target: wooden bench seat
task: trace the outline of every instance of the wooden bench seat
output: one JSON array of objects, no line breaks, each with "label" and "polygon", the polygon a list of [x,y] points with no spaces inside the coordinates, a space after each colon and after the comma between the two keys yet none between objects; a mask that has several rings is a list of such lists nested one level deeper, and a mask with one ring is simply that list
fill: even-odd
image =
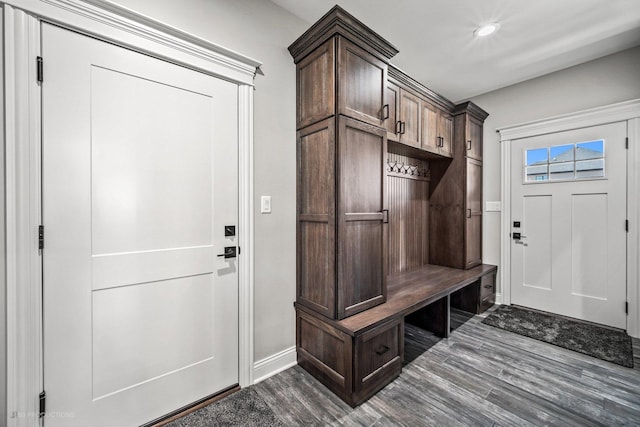
[{"label": "wooden bench seat", "polygon": [[451,304],[467,311],[477,312],[481,311],[484,290],[495,292],[495,282],[496,266],[483,264],[468,270],[462,270],[432,265],[427,265],[411,271],[388,276],[388,293],[386,302],[340,321],[327,318],[299,304],[295,304],[297,316],[297,344],[298,363],[353,407],[364,401],[399,375],[401,371],[404,349],[404,324],[405,320],[445,337],[449,335],[450,315],[449,311]]}]

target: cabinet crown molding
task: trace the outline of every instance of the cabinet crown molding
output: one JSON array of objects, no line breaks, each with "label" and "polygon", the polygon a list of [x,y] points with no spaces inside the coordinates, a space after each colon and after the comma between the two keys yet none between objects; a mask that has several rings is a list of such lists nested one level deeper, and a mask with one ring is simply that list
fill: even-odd
[{"label": "cabinet crown molding", "polygon": [[456,105],[453,111],[453,115],[457,115],[466,113],[479,120],[483,122],[490,114],[472,102],[468,101],[463,103]]},{"label": "cabinet crown molding", "polygon": [[294,62],[297,63],[321,44],[330,38],[335,35],[341,35],[364,48],[381,59],[387,61],[399,52],[395,47],[379,35],[343,9],[340,6],[336,5],[287,48],[294,59]]},{"label": "cabinet crown molding", "polygon": [[443,96],[438,94],[411,77],[401,70],[390,63],[388,70],[388,76],[403,86],[408,88],[416,92],[435,104],[447,111],[452,111],[456,105],[453,102]]}]

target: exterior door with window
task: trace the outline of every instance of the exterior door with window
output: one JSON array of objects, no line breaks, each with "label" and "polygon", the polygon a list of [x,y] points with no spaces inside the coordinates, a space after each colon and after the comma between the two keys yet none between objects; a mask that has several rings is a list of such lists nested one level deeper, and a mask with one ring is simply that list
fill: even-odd
[{"label": "exterior door with window", "polygon": [[511,303],[620,328],[626,329],[626,210],[627,196],[626,183],[627,165],[625,143],[627,132],[626,122],[616,123],[522,139],[513,141],[511,187]]}]

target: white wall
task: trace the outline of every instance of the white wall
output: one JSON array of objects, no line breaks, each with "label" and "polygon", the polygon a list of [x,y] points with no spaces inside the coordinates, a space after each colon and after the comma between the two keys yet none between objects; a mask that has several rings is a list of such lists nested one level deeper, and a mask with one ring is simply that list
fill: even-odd
[{"label": "white wall", "polygon": [[[258,361],[295,345],[295,313],[293,307],[295,296],[295,214],[296,210],[295,173],[295,66],[286,48],[310,26],[269,1],[259,0],[115,0],[118,4],[263,62],[263,75],[256,78],[254,131],[255,187],[255,341],[254,359]],[[272,195],[272,213],[264,216],[259,213],[260,195]]]},{"label": "white wall", "polygon": [[[640,46],[628,50],[543,76],[472,98],[471,100],[491,114],[485,122],[484,131],[483,196],[485,201],[497,201],[501,199],[500,174],[500,141],[496,129],[509,125],[535,120],[610,104],[640,97]],[[500,212],[485,212],[483,223],[483,262],[499,265],[500,259]],[[497,291],[501,293],[501,283]]]},{"label": "white wall", "polygon": [[[0,102],[0,133],[3,135],[2,144],[0,148],[0,338],[0,420],[6,420],[6,301],[5,238],[5,188],[4,157],[5,150],[4,129],[4,102]],[[4,55],[0,55],[0,100],[4,100],[4,78],[3,74],[4,68]],[[3,10],[0,6],[0,50],[3,45]]]}]

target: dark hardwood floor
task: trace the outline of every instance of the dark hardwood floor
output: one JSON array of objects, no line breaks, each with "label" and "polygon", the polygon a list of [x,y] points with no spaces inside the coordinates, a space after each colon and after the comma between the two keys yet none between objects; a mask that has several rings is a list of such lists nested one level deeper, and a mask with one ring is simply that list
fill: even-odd
[{"label": "dark hardwood floor", "polygon": [[399,377],[367,402],[353,410],[297,365],[254,386],[255,391],[263,398],[285,425],[410,426],[451,426],[455,425],[508,426],[554,425],[561,426],[589,426],[640,425],[640,340],[634,339],[634,369],[626,368],[482,324],[483,315],[467,318],[457,312],[451,326],[457,327],[448,339],[441,339],[410,325],[406,325],[405,346],[405,364]]}]

